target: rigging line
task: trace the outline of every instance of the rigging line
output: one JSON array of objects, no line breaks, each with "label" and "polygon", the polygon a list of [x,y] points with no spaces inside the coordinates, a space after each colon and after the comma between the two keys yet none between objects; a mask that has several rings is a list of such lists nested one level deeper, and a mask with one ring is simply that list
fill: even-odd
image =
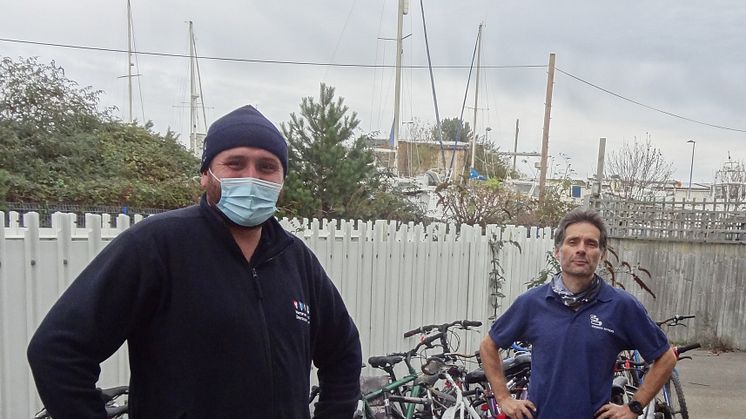
[{"label": "rigging line", "polygon": [[648,109],[676,118],[690,122],[707,126],[720,129],[738,132],[746,132],[746,129],[740,129],[713,124],[701,121],[686,117],[651,106],[642,103],[633,99],[628,98],[619,94],[606,89],[555,67],[557,71],[566,75],[574,79],[618,98]]},{"label": "rigging line", "polygon": [[142,123],[144,127],[146,122],[144,108],[144,103],[141,80],[142,78],[139,63],[139,59],[138,55],[135,51],[137,50],[136,44],[136,40],[134,28],[134,22],[130,13],[129,19],[129,23],[132,29],[132,45],[134,50],[133,52],[135,59],[137,71],[138,77],[137,75],[138,91],[141,104]]},{"label": "rigging line", "polygon": [[[354,0],[348,13],[346,18],[341,32],[336,45],[332,54],[330,61],[333,61],[339,48],[351,16],[356,6],[357,0]],[[321,79],[326,81],[328,74],[328,66]]]},{"label": "rigging line", "polygon": [[[413,121],[414,117],[414,100],[413,90],[414,92],[413,83],[413,73],[412,69],[409,69],[408,76],[408,84],[409,88],[407,92],[409,97],[409,101],[408,103],[410,108],[408,121]],[[409,62],[414,62],[414,53],[413,55],[414,48],[408,48],[409,58]],[[414,28],[413,21],[413,13],[408,14],[409,24],[409,28]],[[408,132],[409,140],[412,141],[411,134],[411,125],[410,123]],[[414,36],[411,44],[414,45]]]},{"label": "rigging line", "polygon": [[[414,116],[414,111],[413,104],[414,98],[413,96],[412,71],[411,68],[407,73],[403,84],[408,87],[405,97],[409,106],[409,112],[407,120],[407,154],[408,176],[413,176],[413,151],[412,128]],[[408,27],[413,29],[413,14],[409,12],[407,16],[408,22]],[[409,54],[409,62],[413,62],[413,52],[414,48],[409,48],[405,51]]]},{"label": "rigging line", "polygon": [[[377,126],[380,127],[382,123],[383,115],[383,103],[388,99],[385,95],[388,90],[384,88],[385,76],[384,71],[380,71],[379,90],[377,97],[379,98],[378,109]],[[381,59],[382,64],[385,64],[387,55],[386,56],[387,44],[383,43]]]},{"label": "rigging line", "polygon": [[445,153],[442,138],[441,124],[437,99],[435,88],[435,84],[431,61],[425,16],[423,0],[420,0],[420,4],[423,27],[424,37],[428,62],[428,66],[434,105],[436,117],[436,130],[440,147],[443,169],[446,173],[445,179],[448,179],[448,170],[446,166]]},{"label": "rigging line", "polygon": [[[466,105],[471,78],[474,67],[474,60],[475,62],[481,32],[477,37],[472,57],[471,66],[470,66],[468,78],[461,110],[459,118],[459,125],[457,128],[455,142],[451,160],[449,170],[453,170],[454,162],[455,161],[456,147],[461,137],[462,129],[464,125],[463,116]],[[465,162],[464,164],[464,170],[465,168]],[[466,157],[465,160],[466,163]]]},{"label": "rigging line", "polygon": [[[208,128],[208,123],[206,117],[205,104],[203,91],[201,79],[201,73],[199,64],[199,60],[195,59],[195,64],[197,72],[197,76],[198,84],[200,95],[200,100],[202,109],[203,119],[203,123],[204,133],[206,133]],[[192,46],[195,56],[197,56],[196,38],[194,32],[192,32]]]},{"label": "rigging line", "polygon": [[[492,127],[490,114],[492,109],[490,106],[491,100],[490,89],[491,91],[491,81],[487,81],[488,73],[482,70],[481,75],[484,80],[485,90],[485,98],[483,99],[484,107],[488,111],[483,114],[482,120],[483,124],[487,127]],[[485,59],[488,54],[489,49],[484,47],[486,39],[482,39],[482,49],[483,59]],[[496,103],[494,109],[496,113],[498,112]],[[484,24],[483,28],[487,26]]]},{"label": "rigging line", "polygon": [[[369,131],[373,130],[374,115],[376,91],[376,83],[377,71],[374,70],[372,73],[373,79],[371,85],[371,98],[369,124]],[[379,18],[379,26],[378,30],[379,36],[381,33],[385,8],[385,2],[381,2],[381,12]],[[375,61],[378,62],[380,44],[376,40],[376,48]]]},{"label": "rigging line", "polygon": [[[349,68],[395,68],[395,65],[360,64],[350,63],[335,63],[312,61],[257,59],[245,58],[210,56],[197,56],[198,59],[214,61],[268,64],[302,65],[313,66],[323,66]],[[82,50],[119,53],[127,53],[127,51],[122,49],[54,43],[6,38],[0,38],[0,42],[4,42]],[[539,65],[485,65],[481,67],[489,69],[530,69],[547,68],[546,64]],[[459,65],[408,65],[401,68],[416,69],[427,69],[431,68],[444,69],[465,69],[469,66]],[[178,58],[188,58],[186,54],[146,51],[132,51],[140,55]]]}]

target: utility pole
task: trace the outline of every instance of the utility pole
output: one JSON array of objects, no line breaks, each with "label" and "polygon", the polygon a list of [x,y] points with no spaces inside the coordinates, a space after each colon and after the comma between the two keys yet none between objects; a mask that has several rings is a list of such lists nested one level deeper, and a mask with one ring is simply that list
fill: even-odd
[{"label": "utility pole", "polygon": [[545,109],[543,130],[542,143],[542,151],[540,171],[539,190],[539,202],[543,203],[545,196],[545,189],[547,169],[548,146],[549,138],[549,131],[551,107],[555,68],[555,53],[550,53],[547,84],[545,104]]},{"label": "utility pole", "polygon": [[475,154],[477,134],[477,122],[478,102],[479,82],[480,70],[481,48],[481,35],[482,31],[483,23],[480,23],[478,30],[477,47],[477,66],[474,101],[474,114],[472,130],[473,136],[472,135],[471,154],[471,164],[470,168],[475,170]]},{"label": "utility pole", "polygon": [[694,159],[695,147],[696,143],[695,141],[690,139],[686,142],[692,144],[691,162],[690,169],[689,183],[687,193],[687,200],[689,200],[691,195],[692,180],[693,168]]},{"label": "utility pole", "polygon": [[513,160],[512,171],[515,172],[516,170],[517,147],[518,142],[519,128],[519,119],[516,119],[515,136],[513,155]]},{"label": "utility pole", "polygon": [[599,139],[599,146],[597,164],[596,181],[593,190],[593,196],[597,198],[601,196],[601,188],[602,184],[605,161],[605,150],[606,138],[603,137]]},{"label": "utility pole", "polygon": [[398,0],[397,27],[396,50],[396,64],[395,87],[395,103],[393,128],[395,171],[398,175],[399,169],[399,156],[398,149],[399,135],[400,113],[401,74],[401,68],[402,48],[403,16],[408,13],[408,7],[407,0]]},{"label": "utility pole", "polygon": [[592,189],[592,200],[585,201],[591,204],[597,209],[601,208],[601,199],[600,201],[604,169],[606,138],[603,137],[599,139],[599,145],[597,163],[596,179]]},{"label": "utility pole", "polygon": [[128,45],[128,93],[129,115],[129,122],[132,123],[133,121],[132,86],[132,65],[133,67],[132,58],[132,28],[131,5],[131,1],[129,0],[127,2],[127,13]]}]

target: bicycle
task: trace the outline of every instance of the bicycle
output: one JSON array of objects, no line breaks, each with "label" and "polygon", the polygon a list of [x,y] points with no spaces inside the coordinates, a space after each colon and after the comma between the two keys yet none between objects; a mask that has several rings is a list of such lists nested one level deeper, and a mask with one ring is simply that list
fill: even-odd
[{"label": "bicycle", "polygon": [[[671,419],[688,419],[688,412],[683,394],[683,390],[679,379],[678,372],[674,369],[671,376],[662,388],[660,393],[662,397],[657,397],[645,408],[644,417],[648,417],[649,409],[653,409],[653,416],[656,418]],[[612,392],[611,402],[617,404],[626,404],[634,395],[638,387],[628,383],[625,376],[617,376],[614,380]],[[644,361],[617,360],[617,368],[624,369],[630,368],[640,372],[643,376],[649,368],[650,364]],[[690,350],[696,349],[702,346],[698,343],[694,343],[686,346],[675,346],[673,349],[678,359],[683,359],[688,357],[680,357],[681,354]]]},{"label": "bicycle", "polygon": [[[649,367],[648,363],[640,359],[639,353],[633,350],[630,354],[622,354],[615,367],[616,371],[620,373],[614,380],[612,391],[612,403],[623,404],[625,397],[630,398],[642,382]],[[674,368],[671,375],[660,391],[661,397],[656,398],[646,409],[646,416],[650,408],[654,409],[654,416],[666,419],[688,419],[688,412],[679,376],[678,370]],[[676,315],[670,318],[656,323],[660,326],[666,325],[667,327],[682,326],[687,327],[681,321],[694,318],[694,315]],[[678,359],[685,359],[691,357],[681,357],[681,353],[701,347],[698,342],[690,345],[673,347]]]},{"label": "bicycle", "polygon": [[[454,340],[459,341],[458,335],[452,329],[457,328],[470,331],[472,327],[478,327],[482,325],[481,321],[467,320],[459,320],[446,323],[426,325],[409,331],[404,334],[405,338],[420,334],[427,336],[428,333],[435,331],[442,333],[440,340],[441,353],[435,356],[440,358],[445,362],[452,362],[451,374],[454,381],[452,384],[442,376],[443,384],[442,388],[436,387],[437,379],[433,378],[427,384],[427,391],[431,395],[433,402],[433,409],[438,415],[442,415],[447,409],[455,403],[457,399],[456,392],[454,385],[459,387],[458,391],[462,391],[461,386],[464,385],[463,378],[467,373],[466,369],[459,366],[453,365],[453,362],[467,362],[472,358],[478,357],[478,351],[473,355],[468,355],[457,352],[459,344],[451,345]],[[473,396],[476,394],[472,393],[462,394],[465,396]]]},{"label": "bicycle", "polygon": [[460,419],[464,419],[466,412],[471,419],[479,419],[479,414],[465,398],[460,384],[454,379],[453,374],[463,375],[460,368],[454,365],[450,365],[446,363],[443,356],[436,356],[428,359],[426,363],[421,368],[424,373],[431,376],[436,376],[446,381],[454,391],[456,396],[453,404],[445,409],[441,416],[442,419],[455,419],[458,413]]},{"label": "bicycle", "polygon": [[[663,411],[665,419],[688,419],[688,412],[679,376],[678,370],[674,368],[670,378],[664,385],[662,390],[664,402]],[[686,327],[686,324],[681,323],[682,320],[690,319],[696,317],[693,315],[677,315],[658,323],[659,326],[675,327],[680,325]],[[699,343],[695,343],[687,346],[674,348],[678,359],[682,359],[679,354],[694,349],[701,347]],[[691,359],[691,357],[683,357],[687,358]]]},{"label": "bicycle", "polygon": [[[432,400],[427,397],[421,397],[424,389],[425,382],[411,364],[411,359],[414,355],[418,354],[422,347],[433,348],[433,342],[440,339],[443,333],[439,333],[424,339],[408,352],[393,354],[386,356],[376,356],[369,358],[368,362],[370,366],[384,370],[388,375],[390,383],[371,391],[363,394],[353,417],[358,418],[372,419],[378,417],[374,409],[374,401],[379,400],[383,402],[384,414],[386,418],[409,419],[415,418],[416,409],[418,405],[427,407],[432,405]],[[403,361],[409,373],[405,376],[397,379],[393,367]]]},{"label": "bicycle", "polygon": [[[128,413],[128,406],[126,401],[121,402],[117,399],[128,394],[129,386],[119,386],[117,387],[102,389],[100,388],[96,389],[100,392],[101,399],[105,404],[107,418],[112,419],[116,419],[121,418]],[[34,415],[33,419],[54,419],[47,411],[46,408],[43,408]]]},{"label": "bicycle", "polygon": [[[379,357],[372,357],[367,361],[372,367],[381,369],[387,373],[389,384],[380,387],[364,394],[355,417],[371,417],[374,413],[375,402],[382,403],[385,417],[403,418],[424,417],[438,417],[457,399],[450,393],[452,389],[441,391],[435,387],[435,383],[439,380],[438,376],[430,376],[417,373],[411,363],[412,356],[418,354],[423,346],[432,349],[436,346],[440,346],[442,351],[441,356],[451,357],[448,336],[449,329],[457,326],[466,330],[472,327],[482,326],[481,322],[469,320],[459,320],[448,323],[422,326],[404,333],[405,338],[420,334],[424,334],[420,342],[415,348],[408,352]],[[406,364],[408,374],[398,380],[394,371],[394,366],[402,361]],[[440,345],[433,345],[435,341],[440,341]],[[427,335],[433,332],[438,332],[432,335]]]},{"label": "bicycle", "polygon": [[[517,342],[511,345],[507,357],[502,360],[503,372],[507,381],[506,385],[513,398],[523,400],[527,399],[528,393],[528,385],[530,377],[531,367],[531,358],[530,345]],[[483,413],[483,417],[497,419],[506,419],[505,415],[501,413],[499,406],[496,401],[490,385],[483,370],[481,367],[466,374],[465,381],[467,387],[471,384],[477,384],[481,390],[474,391],[476,397],[472,403],[475,407],[479,407]],[[477,352],[477,358],[481,366],[481,359]],[[472,391],[467,391],[468,395]]]}]

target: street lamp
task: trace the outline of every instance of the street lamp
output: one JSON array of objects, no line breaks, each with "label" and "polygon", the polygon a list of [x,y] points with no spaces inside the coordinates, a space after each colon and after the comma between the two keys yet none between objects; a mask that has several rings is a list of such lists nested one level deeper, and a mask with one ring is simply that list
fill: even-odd
[{"label": "street lamp", "polygon": [[694,160],[695,146],[696,142],[693,140],[688,140],[687,143],[691,143],[692,145],[691,161],[689,183],[687,195],[687,200],[691,199],[690,198],[692,182],[693,164]]}]

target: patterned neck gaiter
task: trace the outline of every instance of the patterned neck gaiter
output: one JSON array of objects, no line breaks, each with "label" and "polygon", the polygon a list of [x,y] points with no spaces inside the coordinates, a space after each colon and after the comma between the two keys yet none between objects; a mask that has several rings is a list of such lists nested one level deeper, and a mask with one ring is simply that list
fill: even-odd
[{"label": "patterned neck gaiter", "polygon": [[591,284],[584,290],[577,293],[573,293],[566,288],[562,280],[561,272],[554,275],[552,282],[552,289],[566,306],[574,310],[576,310],[583,305],[591,302],[595,300],[600,290],[601,280],[599,276],[595,274]]}]

